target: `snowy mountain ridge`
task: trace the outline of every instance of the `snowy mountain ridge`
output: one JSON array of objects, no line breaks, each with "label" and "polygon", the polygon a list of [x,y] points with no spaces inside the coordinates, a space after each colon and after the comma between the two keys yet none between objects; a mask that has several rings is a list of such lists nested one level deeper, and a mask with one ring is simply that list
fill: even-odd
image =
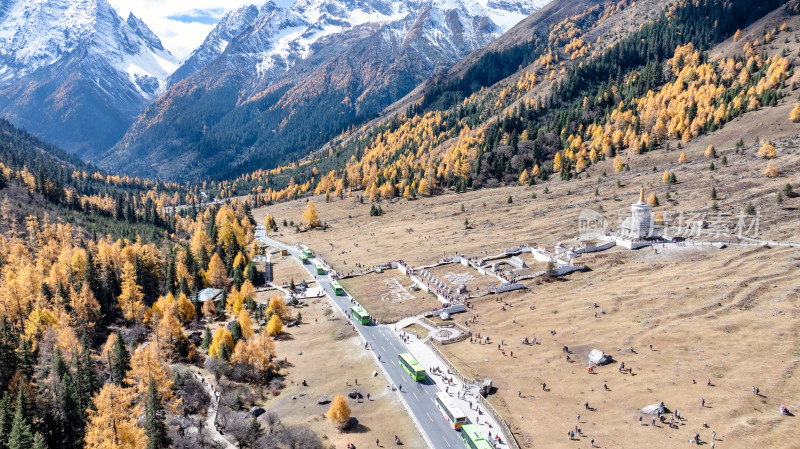
[{"label": "snowy mountain ridge", "polygon": [[[282,8],[269,1],[258,8],[252,5],[232,11],[226,15],[209,35],[201,46],[196,49],[184,64],[170,80],[171,85],[189,76],[204,65],[222,54],[230,43],[239,35],[239,40],[252,40],[247,55],[260,75],[265,76],[275,67],[289,67],[296,62],[307,58],[315,45],[323,39],[364,25],[383,26],[409,22],[408,18],[416,18],[421,11],[437,11],[442,24],[447,13],[453,11],[461,17],[461,28],[467,30],[472,27],[471,21],[475,18],[488,18],[491,22],[492,34],[496,37],[509,29],[550,0],[510,0],[498,2],[493,0],[421,0],[399,1],[377,0],[299,0],[290,8]],[[401,35],[406,30],[398,30]]]},{"label": "snowy mountain ridge", "polygon": [[151,100],[165,89],[167,77],[178,67],[179,60],[166,50],[157,36],[139,19],[131,14],[125,22],[105,0],[17,0],[8,2],[0,24],[0,86],[10,84],[42,68],[79,54],[103,59],[126,76],[142,95]]},{"label": "snowy mountain ridge", "polygon": [[167,89],[167,78],[179,65],[180,61],[164,48],[160,40],[145,23],[132,14],[124,21],[106,0],[0,0],[0,113],[13,124],[78,155],[85,157],[111,146],[121,137],[136,115]]}]

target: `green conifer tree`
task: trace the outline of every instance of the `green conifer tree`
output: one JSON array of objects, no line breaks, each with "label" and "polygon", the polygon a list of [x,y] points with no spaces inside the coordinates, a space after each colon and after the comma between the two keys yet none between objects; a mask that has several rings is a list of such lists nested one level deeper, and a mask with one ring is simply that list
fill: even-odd
[{"label": "green conifer tree", "polygon": [[39,432],[34,433],[32,449],[48,449],[48,447],[45,439],[41,433]]},{"label": "green conifer tree", "polygon": [[15,351],[18,343],[15,334],[11,328],[11,324],[4,314],[0,321],[0,392],[6,391],[16,371],[18,362],[17,355]]},{"label": "green conifer tree", "polygon": [[8,441],[8,436],[11,430],[13,418],[13,401],[9,392],[5,392],[0,400],[0,448],[7,448],[5,442]]},{"label": "green conifer tree", "polygon": [[242,332],[241,325],[237,322],[239,321],[233,321],[230,330],[232,338],[233,336],[234,342],[238,342],[238,341],[242,336]]},{"label": "green conifer tree", "polygon": [[36,363],[36,357],[33,350],[31,341],[24,337],[20,342],[17,355],[18,359],[18,368],[21,374],[29,379],[33,376]]},{"label": "green conifer tree", "polygon": [[202,349],[207,351],[211,343],[213,338],[209,328],[208,329],[207,325],[204,331],[203,338],[201,346]]},{"label": "green conifer tree", "polygon": [[127,372],[130,368],[130,355],[127,346],[119,332],[117,332],[117,338],[111,355],[110,366],[111,377],[113,382],[121,386]]},{"label": "green conifer tree", "polygon": [[146,399],[146,407],[144,428],[148,439],[147,449],[168,449],[172,443],[168,435],[168,430],[166,422],[166,413],[159,394],[155,380],[150,378],[149,386]]},{"label": "green conifer tree", "polygon": [[20,387],[18,390],[18,394],[15,406],[11,429],[7,441],[7,445],[8,449],[30,449],[33,444],[33,435],[31,429],[30,420],[25,405],[26,400],[24,396],[24,388]]}]

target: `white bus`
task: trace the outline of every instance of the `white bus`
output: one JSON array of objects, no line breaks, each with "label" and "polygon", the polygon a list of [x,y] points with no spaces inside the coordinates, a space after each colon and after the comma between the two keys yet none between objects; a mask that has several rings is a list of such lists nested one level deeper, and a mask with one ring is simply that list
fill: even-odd
[{"label": "white bus", "polygon": [[453,399],[446,393],[439,392],[435,394],[435,397],[434,401],[439,409],[453,428],[457,430],[466,424],[466,416],[457,405]]}]

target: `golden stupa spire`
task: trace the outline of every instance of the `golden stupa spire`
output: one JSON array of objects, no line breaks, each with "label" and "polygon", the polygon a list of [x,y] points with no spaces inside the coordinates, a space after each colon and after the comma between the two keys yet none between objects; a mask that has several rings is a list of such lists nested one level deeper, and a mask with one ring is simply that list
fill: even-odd
[{"label": "golden stupa spire", "polygon": [[639,199],[639,203],[643,203],[645,202],[644,193],[644,189],[643,184],[641,187]]}]

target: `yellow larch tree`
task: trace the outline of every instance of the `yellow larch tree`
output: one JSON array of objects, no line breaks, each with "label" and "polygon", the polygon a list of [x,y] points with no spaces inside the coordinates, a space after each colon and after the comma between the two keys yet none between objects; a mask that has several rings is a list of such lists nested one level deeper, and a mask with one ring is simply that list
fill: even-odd
[{"label": "yellow larch tree", "polygon": [[758,156],[765,159],[770,159],[775,157],[776,153],[774,145],[770,141],[766,141],[758,151]]},{"label": "yellow larch tree", "polygon": [[789,119],[790,121],[795,122],[795,123],[800,122],[800,103],[797,103],[793,108],[790,114]]},{"label": "yellow larch tree", "polygon": [[527,169],[524,169],[520,175],[519,180],[518,180],[520,185],[522,186],[526,186],[529,184],[530,180],[530,176]]},{"label": "yellow larch tree", "polygon": [[129,261],[123,265],[121,280],[121,293],[118,298],[118,301],[124,317],[129,320],[140,322],[144,316],[145,307],[142,302],[143,298],[142,288],[137,284],[136,279],[135,266]]},{"label": "yellow larch tree", "polygon": [[252,321],[247,310],[243,308],[238,315],[237,321],[240,326],[241,330],[243,336],[248,339],[254,336],[253,325]]},{"label": "yellow larch tree", "polygon": [[208,279],[211,285],[218,288],[226,288],[228,281],[228,277],[225,265],[218,253],[214,253],[209,263],[208,269],[207,271]]},{"label": "yellow larch tree", "polygon": [[678,159],[678,163],[683,163],[687,162],[687,157],[685,153],[686,152],[681,152],[681,153]]},{"label": "yellow larch tree", "polygon": [[85,439],[85,448],[90,449],[145,449],[148,441],[143,428],[137,425],[137,419],[142,413],[141,406],[134,401],[134,394],[132,390],[120,386],[114,383],[106,383],[99,392],[92,400],[94,407],[87,410],[88,418]]},{"label": "yellow larch tree", "polygon": [[239,290],[239,292],[245,302],[246,302],[255,298],[255,288],[250,280],[246,279]]},{"label": "yellow larch tree", "polygon": [[264,221],[264,225],[267,230],[270,230],[276,227],[276,225],[275,221],[271,215],[270,214],[266,214]]},{"label": "yellow larch tree", "polygon": [[425,196],[429,196],[431,192],[427,182],[424,178],[419,181],[419,182],[417,190],[420,195]]},{"label": "yellow larch tree", "polygon": [[309,200],[307,204],[306,208],[302,216],[303,221],[310,230],[317,227],[321,225],[320,219],[318,215],[316,207],[313,201]]},{"label": "yellow larch tree", "polygon": [[778,170],[773,164],[772,160],[769,160],[767,166],[765,169],[762,173],[764,175],[771,178],[776,177],[780,174]]},{"label": "yellow larch tree", "polygon": [[179,295],[177,302],[177,310],[179,319],[184,323],[187,323],[195,319],[196,313],[195,306],[182,291]]},{"label": "yellow larch tree", "polygon": [[136,350],[130,360],[131,369],[127,372],[124,384],[130,387],[139,403],[144,403],[151,378],[155,381],[159,394],[165,407],[172,413],[178,413],[181,409],[181,400],[175,397],[173,386],[174,373],[164,357],[158,344],[153,342]]},{"label": "yellow larch tree", "polygon": [[577,160],[575,165],[575,169],[576,173],[581,173],[586,167],[586,162],[583,156],[579,156]]},{"label": "yellow larch tree", "polygon": [[214,301],[209,300],[204,302],[202,308],[201,306],[201,311],[204,317],[208,318],[213,316],[216,315],[216,308],[214,302]]},{"label": "yellow larch tree", "polygon": [[268,334],[272,336],[279,335],[282,331],[282,323],[280,319],[277,314],[273,314],[268,323],[266,329]]},{"label": "yellow larch tree", "polygon": [[624,165],[620,156],[618,154],[614,159],[614,168],[616,173],[622,172],[624,169]]},{"label": "yellow larch tree", "polygon": [[289,311],[288,306],[285,301],[283,297],[276,295],[271,298],[268,305],[267,312],[272,312],[276,314],[281,320],[287,319],[289,315]]},{"label": "yellow larch tree", "polygon": [[84,329],[93,327],[95,323],[101,315],[100,305],[89,288],[88,283],[84,283],[79,293],[73,289],[70,293],[71,304],[76,325]]},{"label": "yellow larch tree", "polygon": [[264,374],[270,368],[270,358],[275,356],[274,342],[269,335],[265,333],[261,333],[247,340],[241,339],[236,344],[231,360],[231,364],[236,364],[247,365]]},{"label": "yellow larch tree", "polygon": [[59,321],[52,311],[42,308],[34,308],[28,316],[24,323],[24,328],[25,336],[35,344],[39,336],[43,334],[50,327],[59,327]]},{"label": "yellow larch tree", "polygon": [[326,415],[330,422],[338,426],[346,424],[350,419],[351,415],[351,411],[343,395],[339,394],[334,398]]},{"label": "yellow larch tree", "polygon": [[229,330],[222,326],[220,326],[216,330],[209,348],[208,352],[211,357],[221,358],[223,351],[223,345],[227,350],[229,354],[230,354],[234,348],[234,340]]},{"label": "yellow larch tree", "polygon": [[211,241],[206,232],[202,223],[198,222],[195,226],[195,230],[191,237],[190,244],[191,251],[196,260],[200,260],[202,254],[205,253],[206,257],[210,254],[213,248]]},{"label": "yellow larch tree", "polygon": [[661,180],[662,178],[662,182],[667,183],[669,182],[670,174],[671,174],[669,170],[667,169],[666,169],[663,174]]}]

